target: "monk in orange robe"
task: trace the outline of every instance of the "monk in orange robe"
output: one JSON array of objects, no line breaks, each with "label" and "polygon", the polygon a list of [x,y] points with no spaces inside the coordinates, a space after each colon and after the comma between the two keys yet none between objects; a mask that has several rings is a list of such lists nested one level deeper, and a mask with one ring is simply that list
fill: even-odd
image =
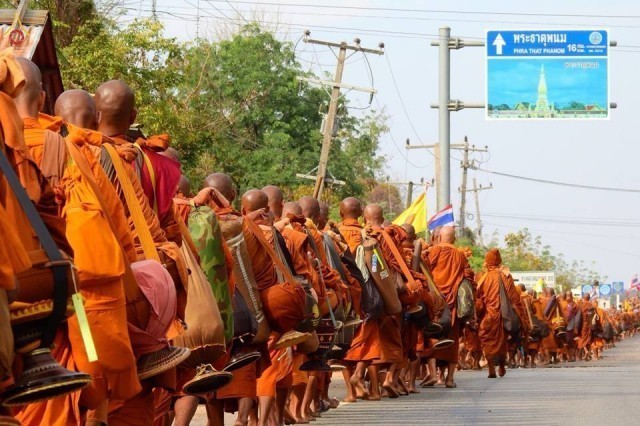
[{"label": "monk in orange robe", "polygon": [[443,295],[452,313],[452,327],[448,338],[454,341],[454,344],[435,353],[435,358],[448,362],[448,372],[445,384],[448,388],[456,387],[454,376],[459,356],[459,323],[456,316],[457,298],[458,287],[464,277],[473,283],[474,275],[469,265],[467,258],[463,252],[453,245],[455,241],[455,229],[451,227],[442,227],[439,234],[439,242],[429,250],[428,257],[429,268],[432,272],[435,284]]},{"label": "monk in orange robe", "polygon": [[[539,320],[545,322],[550,330],[549,336],[543,338],[540,343],[540,351],[544,356],[544,364],[548,364],[552,362],[556,362],[557,358],[558,345],[553,331],[551,319],[551,313],[545,314],[551,306],[555,303],[550,292],[550,289],[546,288],[538,295],[536,313]],[[550,312],[554,310],[549,309]]]},{"label": "monk in orange robe", "polygon": [[522,305],[520,296],[516,290],[510,275],[505,275],[500,268],[502,262],[500,252],[496,249],[492,249],[487,252],[485,259],[486,272],[481,275],[478,279],[476,298],[476,311],[480,321],[478,333],[489,368],[489,378],[496,378],[496,363],[498,367],[498,375],[502,378],[506,373],[505,365],[507,353],[508,336],[503,326],[503,318],[501,314],[502,303],[500,295],[502,287],[505,291],[508,301],[518,316],[522,328],[526,327],[526,314]]},{"label": "monk in orange robe", "polygon": [[[348,379],[347,388],[353,385],[354,389],[348,393],[360,398],[366,398],[379,401],[380,397],[377,368],[370,363],[381,358],[380,339],[380,332],[377,320],[365,319],[364,322],[357,328],[353,340],[344,360],[356,363],[355,370]],[[340,202],[340,215],[343,221],[337,226],[353,256],[362,243],[362,233],[363,229],[358,220],[363,214],[362,204],[357,198],[349,197]],[[369,376],[371,380],[370,393],[366,392],[363,382],[365,369],[369,369]]]},{"label": "monk in orange robe", "polygon": [[[400,329],[401,325],[401,314],[395,315],[388,315],[384,314],[379,320],[381,357],[379,363],[383,365],[387,366],[387,373],[382,386],[390,398],[396,398],[399,396],[397,391],[394,386],[396,379],[396,366],[402,362],[403,349],[402,348],[402,338]],[[364,217],[367,228],[371,229],[370,236],[376,239],[381,250],[382,255],[389,268],[398,273],[399,266],[391,251],[386,239],[380,234],[387,231],[382,229],[384,218],[382,209],[379,205],[373,204],[368,204],[364,210]],[[401,228],[396,227],[396,234],[400,235],[399,240],[401,241],[405,234]]]},{"label": "monk in orange robe", "polygon": [[[0,348],[0,394],[4,393],[5,387],[13,384],[12,371],[12,366],[14,355],[14,339],[9,319],[9,306],[7,292],[15,289],[16,275],[30,268],[31,261],[21,239],[20,230],[12,225],[11,218],[5,209],[9,197],[14,198],[8,191],[7,183],[4,177],[0,173],[0,239],[3,243],[0,247]],[[13,158],[12,147],[23,145],[22,134],[19,127],[20,119],[13,103],[12,96],[24,88],[25,80],[19,67],[15,62],[8,51],[2,51],[0,55],[0,151],[9,158]],[[15,420],[6,409],[0,408],[0,422],[5,421],[9,424]],[[20,211],[15,211],[10,216],[23,215]],[[12,206],[18,207],[16,200],[12,200]],[[27,232],[27,228],[22,228],[23,232]],[[28,234],[27,241],[32,238]]]},{"label": "monk in orange robe", "polygon": [[591,360],[591,347],[593,338],[591,328],[591,324],[593,317],[595,314],[595,310],[590,301],[590,293],[585,293],[577,307],[580,311],[581,321],[580,327],[577,331],[578,334],[577,347],[580,352],[581,358],[587,361]]},{"label": "monk in orange robe", "polygon": [[[56,190],[64,206],[62,214],[67,222],[67,237],[74,250],[74,262],[78,270],[81,292],[86,300],[85,307],[98,355],[98,362],[89,362],[76,315],[69,318],[69,335],[74,360],[80,370],[90,373],[93,379],[93,385],[82,392],[81,404],[91,409],[102,408],[95,421],[106,421],[106,402],[108,395],[118,399],[127,399],[141,390],[137,377],[135,362],[126,326],[126,311],[124,307],[124,291],[122,276],[124,272],[123,256],[117,237],[133,246],[130,235],[116,236],[110,231],[108,222],[102,215],[114,212],[104,212],[93,190],[76,164],[67,162],[68,152],[63,138],[51,130],[59,130],[63,120],[38,114],[44,97],[39,69],[30,61],[22,58],[19,62],[28,77],[25,89],[15,101],[25,123],[25,139],[32,154],[41,168],[46,165],[44,174],[56,183]],[[80,141],[81,158],[87,161],[86,166],[100,169],[92,153],[85,149]],[[88,247],[87,233],[96,229],[108,229],[104,233],[95,234]],[[120,205],[119,215],[124,219],[123,211]],[[90,212],[86,206],[92,206],[95,214]],[[116,194],[113,190],[104,197]]]},{"label": "monk in orange robe", "polygon": [[[269,343],[271,366],[265,370],[257,382],[257,389],[259,416],[259,425],[267,425],[273,411],[279,425],[284,421],[284,407],[288,396],[288,392],[293,380],[292,371],[293,360],[290,348],[277,349],[273,346],[280,336],[277,332],[272,332]],[[272,228],[272,216],[268,214],[269,204],[269,197],[262,191],[255,189],[246,192],[242,198],[242,215],[256,217],[256,222],[260,227],[268,243],[273,246],[275,237]]]}]

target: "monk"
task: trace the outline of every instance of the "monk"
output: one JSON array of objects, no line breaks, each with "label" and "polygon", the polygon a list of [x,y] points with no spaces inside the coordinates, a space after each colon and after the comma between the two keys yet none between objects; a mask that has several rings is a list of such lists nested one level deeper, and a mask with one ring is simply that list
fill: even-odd
[{"label": "monk", "polygon": [[[237,412],[235,425],[246,426],[249,421],[249,416],[257,398],[256,385],[257,377],[270,365],[270,361],[266,345],[254,345],[238,344],[238,353],[242,354],[258,350],[263,354],[263,358],[257,363],[252,363],[233,372],[233,378],[229,384],[216,392],[215,398],[211,400],[207,407],[207,413],[212,424],[220,424],[224,422],[223,410],[229,412]],[[205,188],[213,188],[225,199],[211,201],[209,205],[214,211],[222,226],[225,221],[229,222],[242,221],[241,214],[230,206],[235,200],[237,194],[232,180],[228,175],[221,173],[214,173],[207,176],[201,185]],[[273,272],[273,265],[267,262],[261,264],[262,257],[253,257],[251,261],[251,267],[262,275],[263,271],[255,268],[261,267]],[[250,243],[256,243],[254,238]],[[257,247],[251,250],[259,251]]]},{"label": "monk", "polygon": [[526,327],[526,314],[522,305],[520,296],[516,290],[510,275],[505,275],[500,268],[502,263],[500,252],[496,249],[490,249],[487,253],[485,259],[486,272],[478,278],[478,286],[476,296],[476,310],[480,323],[478,332],[484,354],[488,362],[489,378],[496,378],[496,365],[498,365],[498,376],[503,377],[506,373],[505,364],[507,355],[508,335],[503,326],[503,318],[501,314],[502,302],[500,295],[502,290],[506,293],[508,301],[518,316],[522,328]]},{"label": "monk", "polygon": [[464,277],[473,282],[473,274],[465,254],[453,245],[455,241],[455,229],[451,227],[442,227],[439,233],[439,241],[429,251],[427,260],[436,285],[445,298],[452,313],[452,327],[448,338],[454,341],[454,344],[435,353],[435,357],[448,363],[448,372],[445,385],[448,389],[457,387],[454,378],[455,371],[459,355],[459,323],[456,316],[458,286]]},{"label": "monk", "polygon": [[[56,178],[58,194],[63,194],[64,205],[63,216],[67,222],[67,236],[74,249],[75,264],[78,269],[80,280],[80,289],[85,299],[85,308],[98,354],[98,362],[89,362],[77,319],[74,315],[69,321],[69,336],[74,359],[80,370],[90,373],[93,379],[93,385],[82,392],[81,405],[93,409],[102,406],[102,414],[97,414],[97,421],[106,421],[106,401],[109,394],[116,399],[128,399],[141,390],[137,377],[135,362],[126,325],[125,297],[122,276],[124,272],[123,255],[117,238],[130,248],[134,244],[126,230],[124,235],[114,235],[107,220],[99,216],[89,220],[71,212],[79,205],[93,204],[98,211],[102,210],[96,194],[84,179],[95,179],[95,176],[84,176],[78,168],[67,164],[66,158],[69,154],[62,137],[45,128],[41,122],[62,123],[62,119],[43,116],[39,111],[44,98],[40,73],[36,65],[23,58],[19,62],[27,77],[26,89],[16,102],[25,122],[25,138],[29,140],[30,151],[40,160],[40,165],[54,165],[45,167],[49,176]],[[99,167],[91,151],[81,145],[78,149],[89,167],[98,172]],[[74,96],[84,96],[86,91],[62,96],[59,104],[73,103]],[[102,211],[118,218],[119,223],[126,223],[121,204],[118,211]],[[119,206],[114,190],[99,194],[111,199],[109,205]],[[85,236],[96,229],[86,227],[92,226],[106,231],[94,235],[89,246]],[[80,185],[84,185],[84,190],[79,191]],[[58,155],[56,149],[63,153]]]},{"label": "monk", "polygon": [[[292,365],[293,359],[290,350],[286,348],[280,349],[270,349],[271,366],[265,370],[257,382],[258,410],[259,425],[269,425],[269,418],[274,414],[277,420],[277,424],[281,424],[284,420],[284,408],[288,395],[288,391],[292,383]],[[271,226],[271,216],[267,214],[269,210],[269,197],[262,191],[253,189],[246,192],[242,198],[242,212],[245,216],[260,212],[256,220],[264,233],[267,241],[274,245],[274,237]],[[272,345],[276,341],[279,335],[275,332],[271,337]]]},{"label": "monk", "polygon": [[269,201],[268,203],[270,212],[274,215],[274,219],[276,222],[280,220],[283,215],[282,211],[284,206],[284,195],[281,189],[274,185],[268,185],[262,188],[262,190],[268,197]]},{"label": "monk", "polygon": [[[357,363],[347,382],[348,395],[354,395],[358,398],[373,400],[379,400],[380,396],[377,367],[371,365],[372,362],[381,359],[380,340],[380,332],[377,319],[370,319],[365,317],[364,321],[356,330],[351,346],[343,360]],[[340,204],[340,215],[342,220],[338,227],[340,233],[345,240],[352,254],[355,255],[362,242],[362,234],[363,228],[359,221],[363,214],[363,208],[359,199],[352,197],[347,197]],[[363,383],[364,373],[368,368],[370,379],[370,393],[365,388]],[[345,373],[345,380],[349,374]]]},{"label": "monk", "polygon": [[[382,387],[390,398],[397,398],[399,395],[396,384],[400,371],[396,369],[403,359],[403,351],[401,329],[402,315],[388,315],[384,314],[379,320],[381,357],[378,364],[382,367],[387,367],[387,372]],[[394,225],[383,229],[384,218],[382,208],[376,204],[368,204],[363,211],[366,228],[371,230],[368,234],[377,240],[384,260],[390,269],[394,270],[396,274],[401,274],[399,262],[394,256],[387,239],[382,236],[382,232],[392,232],[396,239],[391,244],[399,245],[406,235],[402,229]],[[413,291],[418,289],[410,289]]]},{"label": "monk", "polygon": [[[4,393],[5,387],[13,383],[12,372],[12,367],[14,355],[14,338],[9,320],[9,307],[7,291],[16,289],[16,275],[32,267],[24,242],[29,243],[32,238],[30,229],[16,226],[12,219],[21,216],[19,223],[26,225],[28,221],[8,187],[5,177],[0,172],[0,240],[4,242],[0,248],[0,342],[0,394]],[[13,102],[13,97],[24,88],[25,80],[21,70],[8,51],[0,52],[0,152],[7,157],[15,168],[15,160],[19,160],[19,151],[16,159],[13,151],[16,147],[24,147],[23,137],[20,127],[21,120]],[[17,422],[10,414],[9,409],[0,408],[0,424],[4,421],[10,424]],[[37,170],[29,161],[23,163],[23,170],[33,167],[32,172]],[[31,182],[36,190],[38,182]],[[10,214],[7,209],[11,210]]]},{"label": "monk", "polygon": [[567,332],[565,342],[567,349],[568,362],[575,362],[576,358],[576,343],[574,339],[577,332],[575,324],[575,320],[577,311],[577,306],[570,290],[565,292],[565,298],[560,306],[564,316],[567,321]]},{"label": "monk", "polygon": [[580,352],[581,358],[587,361],[591,361],[591,347],[593,338],[592,334],[591,325],[592,320],[595,313],[595,309],[591,303],[590,298],[591,298],[589,293],[585,293],[577,307],[580,312],[581,318],[579,330],[577,332],[577,348]]}]

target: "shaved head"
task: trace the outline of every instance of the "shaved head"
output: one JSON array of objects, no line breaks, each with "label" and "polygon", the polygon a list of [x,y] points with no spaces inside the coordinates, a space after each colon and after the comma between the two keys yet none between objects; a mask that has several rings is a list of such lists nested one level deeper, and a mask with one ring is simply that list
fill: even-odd
[{"label": "shaved head", "polygon": [[269,201],[269,206],[270,210],[273,214],[276,220],[279,220],[282,216],[283,212],[284,196],[282,190],[278,187],[273,185],[269,185],[262,188],[262,191],[268,195]]},{"label": "shaved head", "polygon": [[107,136],[111,136],[126,135],[130,125],[134,123],[137,115],[135,107],[135,95],[131,88],[124,82],[120,80],[111,80],[104,83],[98,87],[95,93],[95,100],[97,109],[99,116],[99,130]]},{"label": "shaved head", "polygon": [[416,237],[416,233],[415,228],[412,224],[408,224],[406,223],[400,226],[407,232],[408,239],[412,242],[414,241]]},{"label": "shaved head", "polygon": [[179,151],[172,147],[168,147],[165,151],[161,151],[160,154],[170,158],[178,162],[182,161],[181,160],[181,155]]},{"label": "shaved head", "polygon": [[235,199],[236,193],[232,179],[228,175],[221,173],[215,173],[208,175],[203,182],[203,187],[208,187],[217,189],[231,204]]},{"label": "shaved head", "polygon": [[385,220],[383,214],[383,210],[381,206],[377,204],[370,204],[365,207],[364,211],[364,215],[365,223],[374,227],[382,227]]},{"label": "shaved head", "polygon": [[296,202],[288,202],[284,204],[282,213],[284,218],[287,214],[292,214],[296,216],[302,216],[303,212],[301,206]]},{"label": "shaved head", "polygon": [[455,228],[451,226],[445,226],[441,228],[440,233],[440,237],[439,242],[444,243],[453,244],[455,241]]},{"label": "shaved head", "polygon": [[41,73],[37,65],[28,59],[21,57],[16,57],[15,59],[22,71],[25,77],[25,84],[22,89],[14,100],[19,113],[22,118],[38,118],[39,113],[43,107],[46,95],[43,89]]},{"label": "shaved head", "polygon": [[363,213],[362,209],[362,205],[359,199],[352,197],[348,197],[343,200],[340,204],[340,215],[342,219],[354,219],[356,220],[361,217]]},{"label": "shaved head", "polygon": [[268,205],[269,201],[268,197],[266,193],[260,190],[256,189],[250,189],[242,196],[241,200],[241,204],[242,214],[245,215],[251,213],[260,209],[265,209],[267,213],[269,208]]},{"label": "shaved head", "polygon": [[54,109],[55,115],[60,117],[66,122],[82,128],[94,130],[97,128],[97,112],[95,102],[89,93],[83,90],[78,90],[74,89],[63,92],[56,101]]},{"label": "shaved head", "polygon": [[191,196],[190,182],[188,178],[186,176],[182,175],[181,174],[180,179],[178,185],[178,193],[179,193],[188,198]]},{"label": "shaved head", "polygon": [[318,227],[321,229],[325,228],[329,219],[329,214],[330,208],[328,204],[324,202],[320,202],[319,205]]},{"label": "shaved head", "polygon": [[518,284],[518,285],[522,292],[526,292],[526,286],[523,284]]},{"label": "shaved head", "polygon": [[312,220],[317,225],[320,212],[320,206],[318,201],[316,198],[309,196],[305,196],[298,200],[298,204],[299,204],[302,210],[302,214],[307,218]]}]

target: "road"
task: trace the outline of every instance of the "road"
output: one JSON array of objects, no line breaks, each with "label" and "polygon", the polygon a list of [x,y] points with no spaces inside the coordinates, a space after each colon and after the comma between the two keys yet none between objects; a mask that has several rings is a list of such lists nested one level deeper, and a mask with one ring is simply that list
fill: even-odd
[{"label": "road", "polygon": [[[447,425],[496,425],[501,424],[524,425],[574,425],[595,424],[640,425],[640,337],[636,336],[605,352],[603,359],[599,361],[568,363],[546,368],[509,370],[504,378],[486,379],[486,371],[478,372],[465,371],[457,373],[457,389],[440,387],[421,389],[421,393],[404,397],[394,401],[386,399],[378,402],[360,401],[350,404],[343,403],[340,407],[323,414],[321,418],[311,424],[315,426],[334,425],[400,425],[404,426],[432,424]],[[332,383],[331,395],[342,398],[345,392],[341,377],[336,375]],[[200,409],[192,424],[198,426],[206,426],[204,412]],[[232,424],[233,419],[230,415],[226,420],[226,424]]]}]

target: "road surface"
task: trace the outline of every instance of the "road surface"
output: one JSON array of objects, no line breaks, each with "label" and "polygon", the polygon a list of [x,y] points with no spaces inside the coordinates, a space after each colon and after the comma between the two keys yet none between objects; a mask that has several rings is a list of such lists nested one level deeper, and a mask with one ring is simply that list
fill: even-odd
[{"label": "road surface", "polygon": [[[546,368],[509,370],[504,378],[486,379],[487,372],[463,371],[456,374],[457,389],[447,389],[443,387],[421,389],[421,393],[392,400],[384,399],[378,402],[359,401],[351,404],[343,404],[338,408],[323,414],[321,418],[310,424],[314,426],[335,425],[400,425],[404,426],[432,424],[445,425],[496,425],[501,424],[524,425],[576,425],[595,424],[640,425],[640,336],[618,343],[616,348],[607,350],[600,361],[565,363]],[[341,398],[345,395],[341,376],[335,374],[330,395]],[[201,406],[192,424],[198,426],[206,426],[206,417]],[[233,424],[233,416],[227,416],[226,424]]]}]

